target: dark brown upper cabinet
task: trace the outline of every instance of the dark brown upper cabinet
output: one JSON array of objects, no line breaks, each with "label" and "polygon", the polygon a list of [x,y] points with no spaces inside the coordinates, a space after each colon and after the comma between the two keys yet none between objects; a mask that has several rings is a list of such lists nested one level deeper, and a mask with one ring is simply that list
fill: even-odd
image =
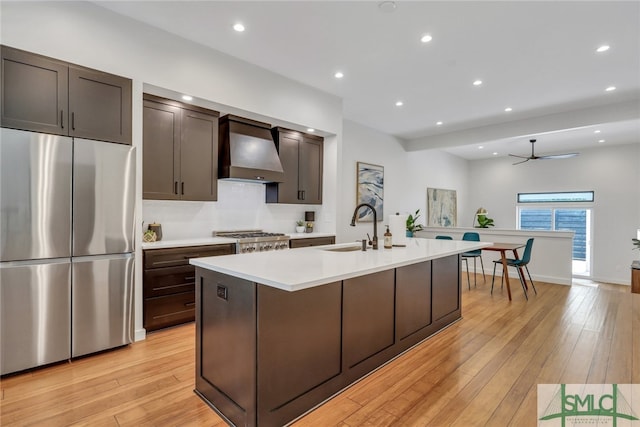
[{"label": "dark brown upper cabinet", "polygon": [[131,103],[132,83],[129,79],[74,65],[39,55],[2,45],[1,79],[2,83],[1,110],[1,126],[5,127],[92,139],[127,144],[131,144],[132,136],[132,108]]},{"label": "dark brown upper cabinet", "polygon": [[321,137],[278,127],[272,130],[276,145],[285,175],[284,182],[266,184],[266,203],[305,204],[322,204],[323,156],[323,138]]},{"label": "dark brown upper cabinet", "polygon": [[145,93],[143,108],[143,199],[210,201],[217,201],[218,153],[218,112],[150,95]]}]

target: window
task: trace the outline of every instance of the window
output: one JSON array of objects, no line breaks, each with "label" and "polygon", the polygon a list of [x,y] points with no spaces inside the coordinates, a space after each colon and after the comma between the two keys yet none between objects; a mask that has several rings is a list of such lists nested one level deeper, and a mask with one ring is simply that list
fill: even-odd
[{"label": "window", "polygon": [[547,203],[570,202],[594,202],[594,191],[585,191],[583,192],[563,192],[541,193],[518,193],[517,198],[517,203]]},{"label": "window", "polygon": [[573,243],[573,275],[590,276],[591,254],[590,245],[591,227],[591,209],[583,207],[583,202],[593,202],[594,198],[593,190],[586,192],[538,193],[518,193],[518,228],[529,230],[569,230],[575,232]]}]

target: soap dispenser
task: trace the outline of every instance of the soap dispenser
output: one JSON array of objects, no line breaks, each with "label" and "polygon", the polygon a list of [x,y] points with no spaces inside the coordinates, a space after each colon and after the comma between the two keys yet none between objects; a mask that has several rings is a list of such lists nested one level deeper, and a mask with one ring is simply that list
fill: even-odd
[{"label": "soap dispenser", "polygon": [[389,229],[389,227],[390,226],[386,225],[386,231],[384,234],[384,248],[387,249],[391,249],[392,247],[392,235]]}]

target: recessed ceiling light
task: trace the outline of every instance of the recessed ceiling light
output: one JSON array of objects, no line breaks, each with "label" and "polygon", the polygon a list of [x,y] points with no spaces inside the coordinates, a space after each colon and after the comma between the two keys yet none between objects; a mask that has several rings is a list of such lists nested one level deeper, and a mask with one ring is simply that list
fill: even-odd
[{"label": "recessed ceiling light", "polygon": [[482,85],[483,82],[480,80],[475,80],[473,83],[474,86],[478,86]]},{"label": "recessed ceiling light", "polygon": [[609,86],[611,87],[607,87],[605,90],[608,92],[616,90],[616,87],[614,86]]},{"label": "recessed ceiling light", "polygon": [[595,130],[595,131],[593,132],[597,134],[601,132],[601,130]]},{"label": "recessed ceiling light", "polygon": [[334,76],[335,78],[340,79],[344,77],[344,74],[341,72],[339,71],[334,74]]},{"label": "recessed ceiling light", "polygon": [[311,133],[315,132],[315,129],[313,128],[307,128],[307,131]]},{"label": "recessed ceiling light", "polygon": [[596,51],[596,52],[601,53],[606,51],[610,49],[610,46],[608,45],[603,45],[599,47],[598,47]]},{"label": "recessed ceiling light", "polygon": [[378,4],[378,6],[380,11],[384,13],[391,13],[395,11],[396,7],[396,3],[393,1],[383,1]]},{"label": "recessed ceiling light", "polygon": [[506,107],[504,111],[507,112],[511,112],[512,110],[512,108],[510,107]]},{"label": "recessed ceiling light", "polygon": [[188,95],[184,95],[183,94],[182,99],[186,101],[190,101],[193,100],[193,97]]},{"label": "recessed ceiling light", "polygon": [[484,146],[478,146],[478,149],[484,149]]},{"label": "recessed ceiling light", "polygon": [[603,143],[606,141],[604,139],[600,139],[599,141],[598,139],[598,143]]},{"label": "recessed ceiling light", "polygon": [[241,32],[245,31],[245,28],[243,24],[241,23],[237,23],[233,25],[233,29],[237,32]]},{"label": "recessed ceiling light", "polygon": [[403,106],[403,102],[402,101],[398,101],[394,104],[398,107]]},{"label": "recessed ceiling light", "polygon": [[443,122],[442,121],[438,121],[437,123],[436,121],[436,125],[439,126],[443,124]]},{"label": "recessed ceiling light", "polygon": [[432,41],[432,36],[429,34],[425,34],[421,37],[420,41],[423,43],[427,43],[431,41]]},{"label": "recessed ceiling light", "polygon": [[493,152],[492,155],[496,156],[497,154],[498,156],[498,152]]}]

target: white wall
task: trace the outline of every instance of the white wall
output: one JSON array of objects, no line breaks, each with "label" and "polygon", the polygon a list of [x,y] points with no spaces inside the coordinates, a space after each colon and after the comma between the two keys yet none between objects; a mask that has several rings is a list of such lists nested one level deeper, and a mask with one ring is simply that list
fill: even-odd
[{"label": "white wall", "polygon": [[388,216],[397,213],[412,213],[419,208],[421,216],[418,222],[424,223],[426,215],[426,195],[427,187],[453,189],[457,191],[459,209],[466,206],[464,199],[467,193],[467,161],[438,150],[430,150],[407,153],[397,139],[351,121],[344,120],[343,141],[341,160],[340,199],[342,204],[338,211],[337,230],[338,241],[347,242],[366,238],[366,233],[372,234],[372,223],[358,223],[355,228],[349,225],[356,203],[356,165],[358,161],[384,166],[384,220],[378,223],[378,233],[380,237],[384,232],[383,225],[388,224]]},{"label": "white wall", "polygon": [[609,146],[580,150],[580,156],[568,159],[531,161],[514,166],[511,158],[471,161],[469,171],[469,213],[481,206],[489,210],[489,216],[495,220],[496,228],[516,228],[516,196],[518,192],[539,192],[589,190],[595,191],[595,201],[592,205],[593,211],[593,258],[592,275],[594,280],[613,283],[630,284],[630,264],[637,254],[632,251],[631,241],[640,225],[640,208],[638,204],[640,197],[640,144]]},{"label": "white wall", "polygon": [[[265,205],[262,186],[220,183],[220,202],[201,203],[191,202],[143,202],[140,195],[137,202],[138,219],[168,221],[163,230],[167,237],[193,236],[201,232],[207,237],[212,229],[249,225],[274,227],[274,231],[292,231],[295,219],[301,219],[301,212],[312,209],[318,211],[317,231],[335,231],[337,188],[336,171],[341,142],[342,116],[342,101],[338,98],[237,59],[121,16],[88,2],[4,2],[0,3],[0,39],[3,44],[133,79],[133,145],[138,148],[138,194],[141,195],[142,148],[142,91],[151,85],[178,93],[186,93],[198,98],[200,104],[209,102],[247,112],[282,123],[291,123],[314,128],[331,135],[325,140],[325,169],[323,206]],[[136,337],[143,338],[141,293],[142,275],[140,240],[142,228],[139,220],[136,267]]]}]

